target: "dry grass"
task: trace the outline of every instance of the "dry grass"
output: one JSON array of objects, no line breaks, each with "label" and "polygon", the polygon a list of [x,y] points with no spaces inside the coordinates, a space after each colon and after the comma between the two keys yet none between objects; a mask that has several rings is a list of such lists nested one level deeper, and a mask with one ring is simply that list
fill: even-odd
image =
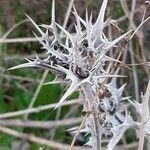
[{"label": "dry grass", "polygon": [[[35,121],[29,119],[29,115],[33,113],[37,114],[42,111],[47,110],[54,108],[58,104],[50,104],[42,106],[34,107],[38,96],[47,77],[49,71],[42,72],[42,75],[35,80],[29,77],[19,76],[4,71],[7,67],[2,65],[0,68],[0,77],[1,75],[0,82],[5,91],[10,91],[7,89],[11,89],[10,80],[16,80],[19,85],[24,86],[24,84],[22,85],[22,82],[27,82],[31,83],[30,86],[34,82],[38,85],[36,91],[34,88],[33,92],[32,97],[28,106],[28,107],[23,110],[8,112],[0,114],[0,132],[13,136],[36,143],[39,145],[44,145],[56,149],[71,149],[69,150],[78,149],[86,149],[88,148],[74,146],[77,136],[85,121],[86,115],[80,118],[78,117],[71,119],[69,115],[67,119],[60,119],[62,109],[57,110],[57,114],[55,117],[56,120],[50,121],[37,120]],[[125,64],[127,64],[122,66],[123,70],[125,66],[132,66],[133,73],[129,72],[129,77],[133,76],[134,82],[129,83],[129,88],[134,88],[134,92],[132,94],[137,101],[141,101],[140,90],[142,86],[146,90],[146,83],[150,78],[149,66],[145,67],[143,64],[147,63],[149,59],[146,54],[148,53],[145,48],[143,41],[143,33],[141,29],[144,25],[143,24],[150,19],[148,16],[145,20],[147,6],[145,6],[145,10],[142,18],[141,23],[138,28],[134,21],[134,16],[136,12],[136,0],[132,0],[131,10],[130,10],[126,1],[122,1],[120,0],[125,14],[117,20],[121,22],[128,18],[127,24],[129,29],[133,27],[135,36],[134,39],[132,34],[129,45],[130,47],[129,51],[130,53],[130,63],[125,57]],[[73,125],[75,124],[80,124],[78,131],[73,140],[71,146],[64,144],[55,142],[50,140],[51,139],[40,138],[35,135],[31,135],[27,133],[19,132],[15,130],[7,127],[10,126],[31,127],[49,129],[53,127],[57,128],[60,126],[64,126]],[[149,111],[150,87],[150,81],[146,91],[146,93],[144,89],[145,94],[142,99],[143,104],[142,109],[143,116],[141,123],[139,141],[139,145],[136,140],[135,143],[131,144],[126,143],[118,148],[127,149],[137,147],[138,144],[138,150],[143,150],[144,140],[143,126],[147,119]],[[24,20],[14,25],[6,32],[5,32],[0,40],[0,44],[13,43],[24,43],[28,44],[28,42],[35,42],[39,41],[34,37],[14,38],[7,38],[16,27],[21,24],[26,22],[28,20]],[[60,17],[58,20],[64,20],[63,24],[64,28],[68,25],[71,31],[72,22],[69,18],[71,10],[74,0],[70,0],[69,6],[67,5],[68,9],[64,9],[67,13],[65,19]],[[69,106],[72,110],[72,105],[82,103],[82,101],[73,100],[65,102],[62,106]],[[21,55],[14,56],[12,55],[10,56],[6,54],[4,58],[3,57],[4,62],[13,59],[19,60]],[[75,5],[79,7],[81,16],[85,11],[85,7],[81,7],[81,1],[75,1]],[[87,5],[90,5],[95,8],[98,9],[97,5],[97,1],[95,2],[88,0]],[[143,80],[140,80],[139,73],[139,67],[145,73],[142,76]],[[120,52],[117,57],[119,61],[122,55],[127,56],[128,54],[124,52]],[[16,117],[21,115],[23,116],[21,120],[12,119],[12,117]],[[6,96],[10,97],[10,102],[13,97],[6,92]],[[28,54],[28,57],[32,57],[34,54]],[[111,5],[107,8],[111,10]],[[0,54],[3,54],[2,50],[0,50]],[[62,4],[60,5],[65,5],[60,2],[61,1],[57,2]],[[118,65],[115,63],[114,68]],[[129,95],[132,93],[127,93],[125,94]],[[25,87],[27,91],[29,89]],[[10,120],[5,118],[11,118]],[[5,82],[4,84],[3,79]],[[119,3],[119,1],[116,2]]]}]

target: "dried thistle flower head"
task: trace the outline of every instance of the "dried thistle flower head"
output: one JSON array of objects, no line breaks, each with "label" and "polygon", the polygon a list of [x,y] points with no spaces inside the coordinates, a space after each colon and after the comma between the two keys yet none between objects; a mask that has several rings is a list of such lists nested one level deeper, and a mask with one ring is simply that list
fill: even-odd
[{"label": "dried thistle flower head", "polygon": [[[92,23],[92,16],[88,19],[88,13],[86,13],[86,20],[83,20],[80,16],[79,17],[75,8],[73,8],[73,14],[75,15],[76,21],[75,26],[76,32],[73,36],[65,29],[55,22],[55,11],[54,0],[52,7],[52,21],[51,25],[42,25],[39,27],[28,15],[27,16],[39,32],[41,34],[42,38],[37,37],[42,45],[42,49],[46,49],[46,59],[40,59],[37,54],[35,59],[25,59],[29,62],[12,68],[10,69],[15,69],[25,67],[37,67],[49,70],[55,73],[57,77],[61,80],[62,79],[66,81],[66,82],[71,85],[60,101],[57,107],[74,91],[86,83],[93,85],[94,80],[98,80],[101,78],[113,77],[118,75],[109,75],[109,72],[104,68],[107,61],[113,61],[120,62],[106,55],[110,48],[114,47],[116,43],[125,37],[130,31],[121,36],[113,41],[109,41],[106,37],[103,31],[105,27],[109,20],[104,21],[105,9],[106,11],[107,0],[104,0],[100,11],[97,19],[95,23]],[[62,40],[58,32],[58,27],[65,35]],[[51,42],[49,37],[49,31],[53,32],[54,38]],[[44,28],[47,29],[45,33],[40,27]],[[81,27],[81,23],[85,27],[83,28]]]},{"label": "dried thistle flower head", "polygon": [[[56,108],[60,106],[67,98],[70,95],[78,89],[80,97],[84,100],[83,105],[83,111],[90,113],[87,118],[84,127],[80,132],[85,132],[90,135],[90,139],[87,144],[91,146],[95,150],[99,150],[104,140],[107,141],[109,150],[113,149],[118,142],[121,138],[124,132],[129,128],[137,125],[133,120],[131,116],[127,111],[128,106],[126,104],[129,98],[130,97],[123,97],[122,95],[125,85],[124,85],[117,89],[117,82],[116,84],[117,77],[123,77],[122,75],[118,75],[119,69],[112,75],[110,72],[113,66],[113,62],[122,63],[118,60],[110,56],[108,52],[119,42],[131,32],[130,31],[111,41],[107,37],[104,32],[104,28],[110,23],[110,19],[104,20],[108,0],[104,0],[99,13],[97,19],[93,24],[92,19],[92,14],[89,18],[86,10],[86,19],[84,20],[78,15],[74,6],[73,9],[73,13],[75,17],[75,34],[73,35],[61,26],[55,22],[55,1],[53,0],[52,9],[52,21],[50,25],[46,25],[44,24],[39,26],[28,16],[27,16],[38,31],[40,32],[41,38],[35,35],[38,39],[46,53],[45,54],[46,58],[44,59],[39,58],[37,54],[35,59],[26,59],[28,62],[9,69],[16,69],[26,67],[36,67],[44,69],[49,70],[55,74],[56,76],[55,80],[47,84],[51,84],[61,82],[68,83],[69,87],[58,103]],[[53,33],[54,37],[52,41],[49,37],[49,31]],[[106,78],[112,78],[110,83],[105,83]],[[63,37],[59,34],[58,29],[62,31],[64,35]],[[45,28],[47,30],[44,32]]]}]

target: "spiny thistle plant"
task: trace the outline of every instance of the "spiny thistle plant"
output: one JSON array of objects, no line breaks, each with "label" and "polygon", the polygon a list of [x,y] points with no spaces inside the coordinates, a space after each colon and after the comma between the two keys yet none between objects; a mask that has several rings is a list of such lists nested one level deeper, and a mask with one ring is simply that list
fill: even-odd
[{"label": "spiny thistle plant", "polygon": [[[89,140],[86,144],[92,147],[93,150],[100,150],[104,145],[108,150],[112,150],[123,136],[124,132],[130,128],[137,130],[139,130],[140,122],[134,121],[132,117],[129,112],[128,107],[132,104],[136,109],[141,116],[141,104],[129,100],[129,97],[123,97],[123,92],[126,84],[125,84],[118,88],[117,85],[117,78],[124,77],[123,75],[119,75],[119,68],[114,68],[114,63],[118,63],[122,64],[124,63],[115,58],[110,56],[110,51],[117,50],[117,44],[133,31],[128,32],[111,41],[104,32],[104,29],[110,24],[111,18],[105,20],[105,13],[107,5],[108,0],[103,0],[101,8],[96,21],[93,24],[92,18],[92,14],[88,18],[88,11],[86,11],[86,19],[84,20],[79,16],[74,6],[73,9],[73,13],[76,19],[74,25],[76,33],[72,34],[55,22],[55,1],[53,0],[52,7],[52,20],[50,25],[42,25],[38,26],[29,16],[27,16],[38,31],[42,37],[39,37],[35,34],[41,44],[43,49],[46,51],[44,59],[39,58],[37,54],[35,59],[26,59],[28,62],[17,66],[10,69],[15,69],[27,67],[35,67],[50,71],[55,74],[56,78],[51,82],[46,84],[65,83],[68,85],[68,88],[58,103],[56,107],[57,108],[62,105],[73,92],[78,91],[79,93],[79,99],[82,99],[83,111],[87,114],[86,119],[84,125],[80,131],[86,133],[85,136],[89,136]],[[54,36],[53,40],[50,39],[49,33],[51,31]],[[149,134],[149,130],[144,130],[145,134]],[[64,35],[59,34],[60,30]]]}]

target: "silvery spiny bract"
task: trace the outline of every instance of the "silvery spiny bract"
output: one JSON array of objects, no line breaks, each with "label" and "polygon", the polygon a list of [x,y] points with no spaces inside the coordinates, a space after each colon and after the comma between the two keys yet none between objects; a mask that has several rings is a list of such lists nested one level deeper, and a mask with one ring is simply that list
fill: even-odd
[{"label": "silvery spiny bract", "polygon": [[[60,106],[75,90],[79,91],[79,99],[82,99],[83,111],[88,113],[85,124],[80,132],[83,132],[90,137],[88,142],[86,144],[91,146],[93,150],[100,150],[102,146],[107,146],[108,150],[114,149],[115,146],[121,138],[123,134],[128,128],[132,127],[138,127],[139,123],[133,121],[132,116],[128,113],[127,109],[129,105],[129,97],[123,97],[122,95],[125,85],[118,88],[117,87],[116,79],[123,76],[119,75],[118,76],[119,68],[112,74],[112,70],[114,62],[123,63],[114,58],[110,57],[109,53],[112,49],[115,49],[117,43],[121,41],[124,37],[128,35],[131,31],[127,32],[116,39],[111,41],[106,36],[104,32],[104,28],[109,25],[110,19],[105,20],[105,13],[108,0],[103,0],[101,8],[96,21],[93,24],[92,17],[92,13],[89,18],[86,10],[86,19],[84,20],[78,15],[74,6],[73,9],[73,13],[75,17],[75,29],[76,33],[72,34],[55,22],[55,1],[53,0],[52,7],[52,19],[50,25],[42,25],[38,26],[29,16],[27,16],[38,31],[40,33],[41,37],[36,36],[41,44],[43,49],[47,52],[45,54],[46,58],[44,59],[39,58],[37,54],[35,59],[25,59],[29,62],[17,66],[10,69],[24,68],[22,67],[36,67],[48,70],[55,74],[56,76],[55,80],[54,80],[48,84],[52,84],[65,82],[69,87],[58,103],[56,108]],[[53,40],[50,39],[49,32],[52,32],[54,36]],[[65,35],[61,36],[58,31],[60,31]],[[108,78],[111,79],[110,83],[106,82]],[[135,107],[136,104],[133,101],[132,103]]]},{"label": "silvery spiny bract", "polygon": [[[75,25],[76,33],[72,35],[55,22],[55,9],[54,11],[55,5],[53,0],[52,9],[52,21],[51,25],[41,25],[42,28],[46,28],[46,32],[43,32],[41,28],[28,16],[30,20],[39,32],[41,34],[42,38],[37,37],[42,45],[42,49],[47,50],[46,54],[47,58],[43,60],[36,55],[36,59],[27,59],[28,63],[22,64],[10,69],[15,69],[25,67],[37,67],[50,70],[56,74],[57,79],[61,82],[61,80],[67,82],[70,86],[67,91],[61,99],[57,107],[74,91],[77,89],[82,89],[81,87],[85,85],[85,84],[92,85],[98,84],[100,79],[104,78],[113,77],[117,77],[117,75],[109,75],[109,70],[111,66],[106,67],[106,62],[111,61],[115,61],[120,62],[106,55],[110,48],[114,47],[116,43],[125,37],[129,32],[110,42],[106,37],[103,31],[109,20],[104,21],[104,17],[107,3],[107,0],[104,1],[97,19],[93,25],[92,20],[92,15],[88,19],[88,14],[86,11],[86,21],[79,17],[77,13],[75,7],[73,13],[76,17],[76,21]],[[63,38],[59,36],[58,31],[58,27],[65,35]],[[55,39],[51,40],[48,34],[50,30],[53,34]],[[98,87],[96,85],[94,88]]]}]

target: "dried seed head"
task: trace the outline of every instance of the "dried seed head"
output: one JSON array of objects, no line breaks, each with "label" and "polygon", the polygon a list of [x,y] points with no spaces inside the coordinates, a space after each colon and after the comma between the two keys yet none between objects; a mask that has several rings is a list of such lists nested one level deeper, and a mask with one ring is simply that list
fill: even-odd
[{"label": "dried seed head", "polygon": [[[103,2],[99,13],[96,22],[92,23],[92,16],[88,19],[88,14],[86,11],[86,20],[83,20],[77,13],[76,9],[73,6],[73,13],[76,19],[76,24],[75,26],[76,32],[74,36],[61,26],[55,22],[55,1],[53,0],[52,9],[52,21],[50,25],[42,25],[42,28],[47,28],[45,33],[29,16],[27,16],[35,27],[39,32],[42,38],[37,37],[42,46],[42,49],[46,50],[45,59],[40,59],[37,54],[36,59],[27,59],[27,63],[12,68],[10,69],[15,69],[23,67],[36,67],[50,70],[56,75],[56,79],[53,81],[50,83],[57,83],[57,79],[59,79],[58,81],[66,82],[69,86],[69,87],[58,103],[56,108],[60,106],[74,91],[79,90],[80,93],[82,93],[84,100],[84,107],[87,112],[93,112],[86,118],[85,128],[84,130],[91,135],[90,139],[88,143],[90,145],[96,150],[95,146],[101,141],[97,141],[96,134],[97,136],[96,129],[95,114],[97,117],[100,113],[105,117],[101,118],[98,118],[98,128],[101,128],[97,131],[105,138],[110,137],[108,147],[114,147],[120,139],[125,130],[126,130],[133,124],[128,114],[127,116],[124,112],[126,111],[124,107],[119,107],[123,105],[122,100],[128,99],[128,97],[122,97],[122,95],[125,85],[124,85],[118,89],[117,87],[116,80],[117,77],[123,77],[120,75],[118,75],[118,69],[113,75],[109,73],[114,62],[121,63],[121,62],[109,56],[109,52],[111,48],[115,47],[117,43],[130,33],[130,31],[120,36],[116,39],[112,41],[109,40],[103,31],[107,24],[110,20],[109,19],[105,21],[105,13],[108,0],[103,0]],[[52,42],[49,38],[49,31],[53,32],[54,38]],[[112,78],[110,83],[104,85],[104,80],[107,78]],[[63,40],[58,32],[58,27],[64,34]],[[81,27],[83,24],[84,28]]]}]

